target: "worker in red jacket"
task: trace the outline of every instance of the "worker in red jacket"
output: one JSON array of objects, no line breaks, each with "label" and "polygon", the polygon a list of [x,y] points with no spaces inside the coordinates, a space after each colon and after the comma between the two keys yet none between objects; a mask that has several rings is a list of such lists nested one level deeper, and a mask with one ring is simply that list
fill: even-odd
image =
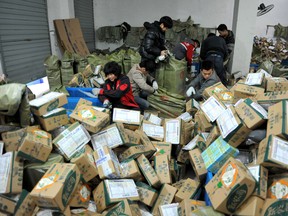
[{"label": "worker in red jacket", "polygon": [[105,75],[107,78],[104,84],[103,88],[94,88],[92,91],[94,95],[98,95],[99,100],[102,102],[104,107],[110,107],[111,104],[113,109],[114,108],[120,108],[136,110],[140,110],[140,109],[134,98],[129,78],[125,75],[121,73],[121,66],[117,63],[114,61],[112,61],[107,63],[104,67],[104,71]]}]

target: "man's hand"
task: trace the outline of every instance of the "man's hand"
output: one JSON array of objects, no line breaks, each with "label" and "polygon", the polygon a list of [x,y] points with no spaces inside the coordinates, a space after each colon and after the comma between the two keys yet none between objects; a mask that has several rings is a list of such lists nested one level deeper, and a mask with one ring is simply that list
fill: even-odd
[{"label": "man's hand", "polygon": [[109,108],[111,105],[110,101],[107,99],[105,99],[103,103],[103,107],[105,108]]},{"label": "man's hand", "polygon": [[194,88],[194,87],[191,86],[191,88],[190,86],[186,92],[187,97],[189,97],[193,95],[194,94],[196,94],[196,92]]},{"label": "man's hand", "polygon": [[154,80],[152,84],[152,86],[155,91],[158,90],[159,86],[158,88],[158,83]]},{"label": "man's hand", "polygon": [[100,92],[101,88],[94,88],[93,87],[92,92],[95,96],[98,96]]}]

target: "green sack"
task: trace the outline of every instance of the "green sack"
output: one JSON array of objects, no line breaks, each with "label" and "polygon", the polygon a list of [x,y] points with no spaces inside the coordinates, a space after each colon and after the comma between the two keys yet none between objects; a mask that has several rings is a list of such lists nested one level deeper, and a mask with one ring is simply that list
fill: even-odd
[{"label": "green sack", "polygon": [[59,69],[60,65],[60,63],[59,58],[55,55],[50,55],[52,56],[48,56],[44,61],[44,65],[45,67],[53,70],[54,68],[55,70]]},{"label": "green sack", "polygon": [[164,88],[165,88],[164,84],[165,70],[166,63],[160,62],[157,69],[156,70],[155,78],[157,82],[159,87]]},{"label": "green sack", "polygon": [[50,90],[54,91],[53,90],[62,86],[61,74],[60,65],[60,61],[57,56],[53,55],[52,55],[48,57],[44,60],[44,65],[46,68],[46,73],[48,80],[50,88]]}]

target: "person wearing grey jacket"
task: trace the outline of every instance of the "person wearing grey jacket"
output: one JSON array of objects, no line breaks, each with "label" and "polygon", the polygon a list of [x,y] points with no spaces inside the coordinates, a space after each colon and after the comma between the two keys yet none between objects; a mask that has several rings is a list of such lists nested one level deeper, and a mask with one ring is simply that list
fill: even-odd
[{"label": "person wearing grey jacket", "polygon": [[143,61],[139,64],[134,64],[130,71],[128,72],[127,76],[129,77],[132,90],[136,103],[138,104],[142,112],[150,106],[149,102],[147,101],[147,97],[151,94],[155,93],[158,89],[158,85],[155,79],[149,73],[155,66],[155,65],[154,61],[149,60]]},{"label": "person wearing grey jacket", "polygon": [[187,97],[192,98],[193,98],[196,100],[201,100],[202,98],[202,94],[205,88],[206,88],[213,85],[218,82],[220,82],[220,78],[217,75],[214,69],[213,62],[208,60],[206,60],[202,62],[201,73],[198,74],[196,78],[195,78],[187,85],[187,89],[186,93]]}]

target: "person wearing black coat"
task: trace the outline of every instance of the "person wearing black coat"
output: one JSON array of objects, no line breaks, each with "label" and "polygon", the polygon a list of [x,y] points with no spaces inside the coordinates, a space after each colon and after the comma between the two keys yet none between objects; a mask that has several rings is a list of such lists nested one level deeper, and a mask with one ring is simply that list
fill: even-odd
[{"label": "person wearing black coat", "polygon": [[[164,16],[158,21],[154,21],[153,23],[145,22],[144,25],[145,29],[146,28],[147,32],[145,35],[143,40],[139,49],[139,52],[141,56],[141,62],[149,60],[151,60],[155,61],[157,57],[161,56],[166,57],[168,53],[167,49],[165,47],[165,32],[168,29],[172,28],[173,24],[173,20],[168,16]],[[152,74],[155,73],[156,67],[152,73]]]}]

